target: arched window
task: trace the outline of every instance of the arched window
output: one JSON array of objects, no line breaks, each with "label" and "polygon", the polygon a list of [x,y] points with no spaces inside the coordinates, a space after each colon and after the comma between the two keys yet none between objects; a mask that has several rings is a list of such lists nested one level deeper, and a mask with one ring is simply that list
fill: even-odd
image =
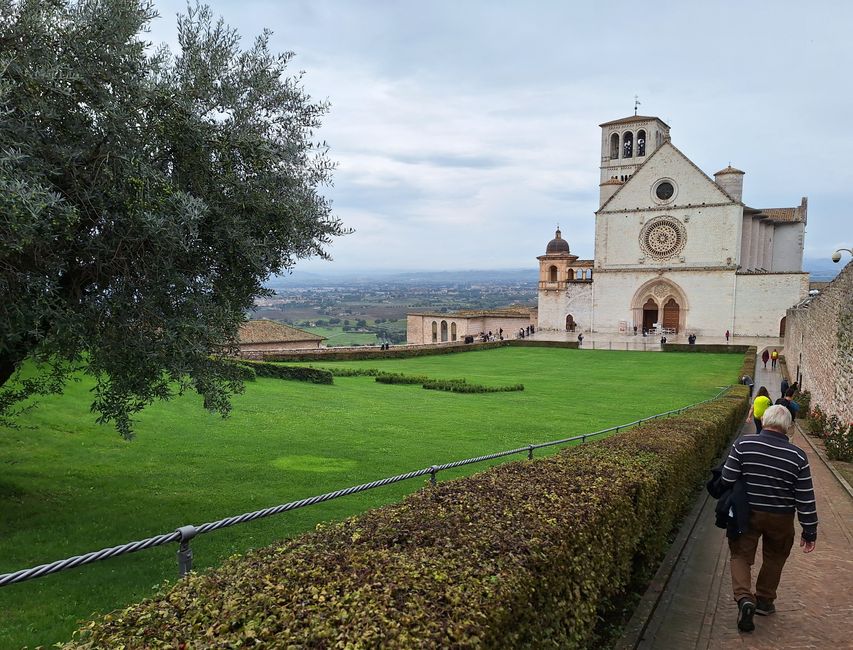
[{"label": "arched window", "polygon": [[451,341],[456,341],[457,339],[457,326],[455,322],[451,322]]},{"label": "arched window", "polygon": [[576,279],[581,280],[583,279],[583,270],[581,269],[579,269],[576,274]]},{"label": "arched window", "polygon": [[590,280],[592,276],[592,273],[591,269],[587,269],[584,274],[585,279]]},{"label": "arched window", "polygon": [[448,326],[447,321],[442,320],[444,321],[441,321],[441,341],[445,343],[448,339]]},{"label": "arched window", "polygon": [[637,134],[636,146],[637,152],[637,156],[645,156],[646,152],[646,134],[645,130],[640,130]]},{"label": "arched window", "polygon": [[590,269],[588,271],[588,279],[592,280],[593,271],[594,270]]},{"label": "arched window", "polygon": [[623,135],[622,158],[629,158],[633,157],[633,133],[629,131]]},{"label": "arched window", "polygon": [[437,322],[433,320],[432,325],[432,342],[437,342],[438,338],[438,329]]},{"label": "arched window", "polygon": [[566,279],[570,281],[575,278],[575,273],[574,269],[570,268],[567,271]]},{"label": "arched window", "polygon": [[558,272],[557,267],[552,265],[549,269],[549,281],[552,282],[557,282],[558,280]]},{"label": "arched window", "polygon": [[610,159],[619,159],[619,135],[616,133],[612,133],[610,140]]}]

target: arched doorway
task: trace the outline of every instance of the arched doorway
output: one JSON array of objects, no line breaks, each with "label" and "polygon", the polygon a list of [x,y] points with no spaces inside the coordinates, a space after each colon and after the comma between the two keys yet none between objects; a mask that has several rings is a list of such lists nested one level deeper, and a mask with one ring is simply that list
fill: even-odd
[{"label": "arched doorway", "polygon": [[451,322],[451,341],[456,341],[457,339],[457,326],[455,322]]},{"label": "arched doorway", "polygon": [[678,333],[680,313],[680,307],[674,298],[670,298],[665,304],[663,310],[663,322],[662,326],[667,329],[671,329]]},{"label": "arched doorway", "polygon": [[569,314],[566,317],[566,331],[575,332],[576,324],[574,320],[573,315]]},{"label": "arched doorway", "polygon": [[448,326],[447,321],[441,321],[441,341],[443,342],[447,342],[448,338]]},{"label": "arched doorway", "polygon": [[782,338],[785,336],[786,322],[786,316],[781,319],[780,323],[779,332],[779,337]]},{"label": "arched doorway", "polygon": [[643,315],[642,321],[643,325],[643,330],[648,330],[655,326],[658,321],[658,307],[656,302],[651,297],[642,305]]}]

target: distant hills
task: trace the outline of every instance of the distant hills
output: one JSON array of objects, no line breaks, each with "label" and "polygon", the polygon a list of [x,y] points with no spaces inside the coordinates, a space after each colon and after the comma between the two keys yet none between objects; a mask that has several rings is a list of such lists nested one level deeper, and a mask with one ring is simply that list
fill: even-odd
[{"label": "distant hills", "polygon": [[[360,270],[354,271],[338,270],[322,273],[306,272],[298,270],[289,275],[273,277],[268,281],[267,286],[274,289],[287,288],[304,288],[330,286],[373,286],[380,284],[443,285],[468,285],[472,284],[497,285],[536,283],[538,279],[538,270],[534,268],[515,269],[424,271],[400,271]],[[804,262],[804,270],[809,272],[812,281],[828,281],[833,279],[843,267],[843,264],[835,264],[830,260],[806,258]]]}]

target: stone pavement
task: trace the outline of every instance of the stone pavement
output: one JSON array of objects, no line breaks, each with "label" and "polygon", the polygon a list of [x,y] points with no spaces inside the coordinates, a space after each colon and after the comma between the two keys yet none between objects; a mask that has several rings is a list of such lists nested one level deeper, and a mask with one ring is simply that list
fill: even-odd
[{"label": "stone pavement", "polygon": [[[731,591],[728,550],[724,531],[714,526],[714,500],[701,496],[705,504],[637,648],[645,650],[677,650],[729,648],[770,649],[853,649],[853,499],[821,460],[801,432],[797,432],[792,441],[808,453],[815,487],[819,519],[817,547],[813,553],[804,555],[796,542],[783,572],[774,615],[767,617],[755,616],[756,630],[751,633],[740,633],[736,626],[737,610]],[[774,401],[780,395],[779,371],[764,370],[759,358],[756,370],[756,388],[766,385]],[[759,547],[753,571],[753,581],[761,564]],[[746,424],[743,431],[753,432],[754,426]]]}]

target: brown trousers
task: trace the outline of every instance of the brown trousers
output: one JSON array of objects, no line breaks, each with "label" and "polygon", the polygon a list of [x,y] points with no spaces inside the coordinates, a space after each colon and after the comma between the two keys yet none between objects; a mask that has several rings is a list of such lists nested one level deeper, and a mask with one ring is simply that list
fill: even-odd
[{"label": "brown trousers", "polygon": [[794,539],[794,513],[778,514],[752,510],[750,515],[749,532],[729,541],[732,585],[735,601],[745,597],[754,599],[751,584],[751,568],[754,562],[758,541],[762,539],[762,565],[756,582],[755,597],[764,601],[774,602],[777,595],[776,591],[781,577],[782,570],[792,548]]}]

